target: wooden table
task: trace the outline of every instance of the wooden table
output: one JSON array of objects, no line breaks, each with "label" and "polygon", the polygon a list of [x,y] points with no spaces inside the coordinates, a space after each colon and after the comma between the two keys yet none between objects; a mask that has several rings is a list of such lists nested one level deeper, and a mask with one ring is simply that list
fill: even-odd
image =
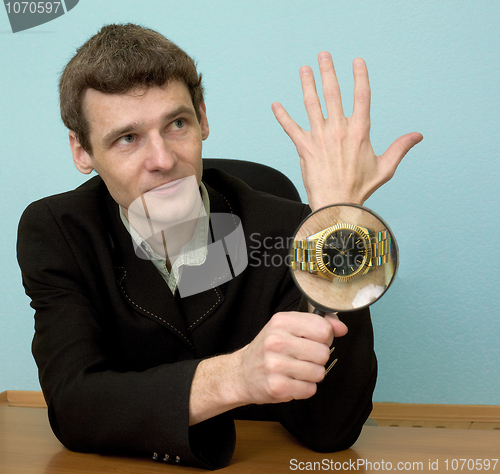
[{"label": "wooden table", "polygon": [[[304,448],[277,423],[269,422],[237,421],[237,444],[235,454],[229,466],[221,470],[224,474],[234,473],[271,474],[294,471],[351,472],[363,472],[397,470],[409,472],[467,472],[479,470],[480,465],[485,472],[485,459],[491,460],[488,472],[500,472],[500,461],[493,460],[500,458],[500,431],[455,430],[366,426],[357,442],[351,449],[341,452],[328,454],[316,453]],[[36,408],[0,407],[0,474],[67,474],[71,473],[100,474],[112,473],[129,474],[177,473],[204,472],[195,468],[158,463],[148,459],[129,458],[76,453],[66,450],[57,440],[49,427],[46,409]]]}]

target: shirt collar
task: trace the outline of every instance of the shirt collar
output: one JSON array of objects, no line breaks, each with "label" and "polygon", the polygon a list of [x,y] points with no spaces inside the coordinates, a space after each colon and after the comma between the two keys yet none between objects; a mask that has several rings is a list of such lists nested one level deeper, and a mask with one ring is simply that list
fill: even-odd
[{"label": "shirt collar", "polygon": [[134,228],[130,223],[123,212],[121,206],[119,208],[120,216],[123,224],[132,237],[134,244],[134,248],[140,247],[156,267],[173,293],[175,292],[180,275],[180,269],[182,265],[195,266],[201,265],[205,262],[207,253],[207,237],[209,229],[210,199],[205,185],[201,182],[200,189],[203,205],[200,209],[200,214],[195,227],[191,240],[183,246],[169,273],[166,264],[166,259],[155,252],[150,245]]}]

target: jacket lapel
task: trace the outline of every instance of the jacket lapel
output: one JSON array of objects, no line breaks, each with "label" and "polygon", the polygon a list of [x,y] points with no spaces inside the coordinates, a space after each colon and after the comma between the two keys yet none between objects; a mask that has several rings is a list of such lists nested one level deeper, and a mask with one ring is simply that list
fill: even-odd
[{"label": "jacket lapel", "polygon": [[[209,233],[207,240],[208,249],[207,258],[204,264],[200,266],[187,267],[183,269],[180,286],[183,278],[187,280],[195,279],[199,279],[201,275],[213,278],[203,278],[204,281],[215,282],[212,287],[185,297],[181,297],[178,291],[176,298],[179,307],[187,324],[189,333],[193,331],[197,328],[211,316],[224,301],[225,295],[226,284],[216,284],[217,275],[221,273],[219,264],[228,265],[224,254],[221,260],[213,245],[211,234]],[[206,183],[204,183],[208,191],[210,202],[210,215],[212,216],[217,213],[232,213],[228,201],[220,193],[216,191]]]},{"label": "jacket lapel", "polygon": [[108,204],[111,218],[111,236],[114,247],[114,258],[118,285],[127,303],[136,311],[170,330],[177,337],[193,348],[186,323],[170,290],[154,265],[140,250],[135,250],[131,237],[121,221],[118,206],[110,196]]}]

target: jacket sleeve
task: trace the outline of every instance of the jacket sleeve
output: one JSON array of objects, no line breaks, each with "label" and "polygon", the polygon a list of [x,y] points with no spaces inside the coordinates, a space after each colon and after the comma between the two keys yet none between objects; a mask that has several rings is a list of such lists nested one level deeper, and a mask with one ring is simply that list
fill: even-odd
[{"label": "jacket sleeve", "polygon": [[320,452],[332,452],[346,449],[353,445],[361,432],[363,425],[372,411],[372,396],[375,386],[377,374],[377,363],[373,347],[373,332],[368,308],[357,312],[339,314],[339,318],[348,326],[348,334],[334,341],[334,350],[328,365],[335,359],[339,359],[322,382],[318,384],[316,394],[308,400],[297,400],[277,406],[278,418],[283,426],[300,441],[312,450]]},{"label": "jacket sleeve", "polygon": [[35,313],[35,333],[32,349],[38,367],[41,386],[48,405],[49,419],[54,433],[65,446],[74,451],[152,456],[156,452],[162,459],[166,454],[174,461],[208,469],[215,469],[227,465],[234,451],[235,435],[233,420],[227,415],[222,415],[189,428],[189,398],[191,382],[199,360],[191,358],[157,366],[141,371],[123,371],[116,368],[108,343],[109,327],[104,327],[102,320],[88,294],[88,288],[73,247],[68,242],[61,219],[56,218],[46,202],[40,201],[29,206],[21,218],[18,234],[18,259],[25,289]]}]

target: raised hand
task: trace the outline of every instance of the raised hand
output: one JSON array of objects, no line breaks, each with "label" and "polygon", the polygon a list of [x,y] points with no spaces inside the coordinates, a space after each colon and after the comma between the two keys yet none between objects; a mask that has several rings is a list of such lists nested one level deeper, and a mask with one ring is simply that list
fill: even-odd
[{"label": "raised hand", "polygon": [[291,118],[282,105],[276,102],[272,107],[276,118],[295,145],[299,155],[304,184],[309,200],[309,204],[313,211],[330,204],[341,203],[352,203],[363,204],[373,192],[392,178],[399,163],[409,150],[423,138],[420,133],[409,133],[395,140],[381,156],[375,155],[370,140],[370,104],[371,94],[367,68],[364,61],[358,58],[353,61],[354,87],[354,104],[352,117],[345,117],[342,105],[340,90],[331,55],[327,52],[321,52],[318,56],[323,91],[327,112],[327,119],[323,115],[312,70],[307,65],[299,69],[305,106],[310,124],[310,131],[304,130]]}]

